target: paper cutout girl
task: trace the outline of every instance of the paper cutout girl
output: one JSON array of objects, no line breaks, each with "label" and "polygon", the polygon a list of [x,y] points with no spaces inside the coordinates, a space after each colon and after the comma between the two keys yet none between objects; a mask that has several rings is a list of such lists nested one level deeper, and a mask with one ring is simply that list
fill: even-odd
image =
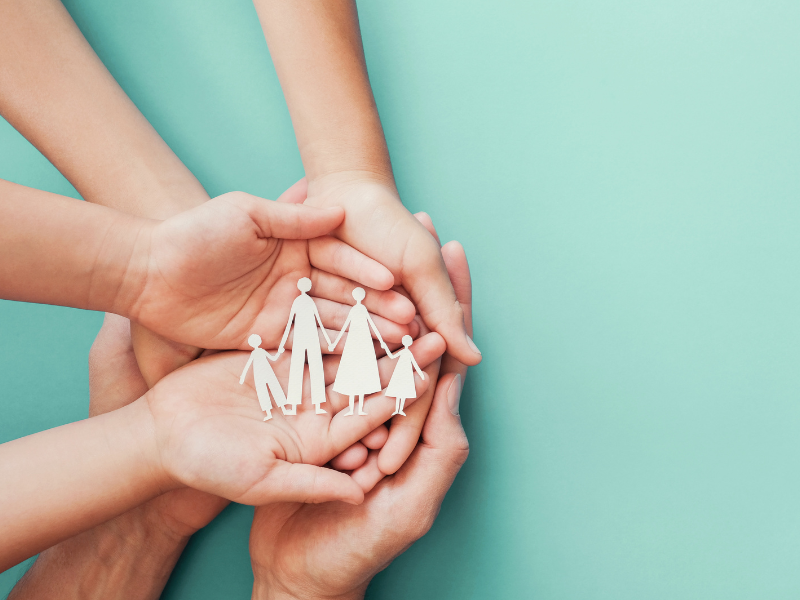
[{"label": "paper cutout girl", "polygon": [[387,356],[393,359],[399,358],[384,396],[397,398],[395,412],[391,414],[407,416],[403,411],[405,400],[409,398],[416,398],[416,390],[414,378],[414,369],[424,381],[426,375],[420,368],[409,348],[413,342],[411,335],[406,335],[401,339],[404,347],[394,355],[386,348]]},{"label": "paper cutout girl", "polygon": [[370,327],[385,350],[387,347],[366,308],[361,302],[365,296],[365,290],[357,286],[352,293],[356,303],[350,311],[346,321],[335,342],[329,345],[329,352],[334,350],[345,331],[349,329],[342,356],[334,384],[333,390],[340,394],[349,396],[349,412],[344,416],[353,415],[355,396],[359,398],[359,415],[366,415],[363,409],[364,396],[382,390],[376,356],[370,331]]},{"label": "paper cutout girl", "polygon": [[262,340],[259,335],[254,334],[248,337],[248,342],[253,349],[240,378],[240,384],[244,383],[245,377],[252,363],[253,369],[256,393],[262,410],[266,412],[265,422],[272,418],[271,411],[272,407],[269,393],[271,392],[277,405],[282,409],[286,402],[286,398],[278,380],[267,359],[276,361],[280,353],[272,356],[260,347]]}]

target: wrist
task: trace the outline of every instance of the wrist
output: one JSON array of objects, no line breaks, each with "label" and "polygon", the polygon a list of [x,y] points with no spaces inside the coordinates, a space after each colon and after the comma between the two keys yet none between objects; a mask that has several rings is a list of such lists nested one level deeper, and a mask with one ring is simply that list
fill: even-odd
[{"label": "wrist", "polygon": [[141,308],[140,303],[147,281],[153,229],[158,222],[143,218],[129,217],[132,222],[126,225],[123,232],[125,250],[124,269],[119,280],[113,302],[113,310],[108,311],[128,318],[132,321],[136,321]]},{"label": "wrist", "polygon": [[[130,437],[129,445],[131,454],[135,455],[138,464],[137,475],[132,477],[142,489],[148,489],[154,492],[151,497],[159,496],[168,491],[182,487],[169,473],[162,461],[158,439],[156,424],[149,405],[149,392],[132,403],[115,411],[124,421],[127,426],[127,433]],[[117,430],[112,429],[107,435],[121,437],[121,433]]]},{"label": "wrist", "polygon": [[254,564],[254,582],[251,600],[364,600],[369,581],[351,591],[339,594],[332,594],[310,589],[302,582],[298,582],[294,589],[288,589],[274,581],[269,575],[259,570]]}]

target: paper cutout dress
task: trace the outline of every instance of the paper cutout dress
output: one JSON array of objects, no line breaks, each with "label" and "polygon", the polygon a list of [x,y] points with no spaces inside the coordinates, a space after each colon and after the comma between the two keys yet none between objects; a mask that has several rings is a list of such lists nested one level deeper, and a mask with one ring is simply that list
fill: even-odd
[{"label": "paper cutout dress", "polygon": [[424,381],[425,375],[417,363],[409,347],[413,341],[411,336],[405,335],[402,340],[404,348],[393,354],[386,348],[388,357],[398,359],[384,396],[396,398],[396,406],[394,414],[406,415],[403,411],[405,400],[411,398],[416,398],[416,387],[413,373],[415,369]]},{"label": "paper cutout dress", "polygon": [[353,293],[356,303],[350,311],[343,327],[333,344],[328,347],[332,352],[346,330],[348,334],[333,388],[336,392],[350,397],[350,411],[345,415],[353,415],[355,396],[359,398],[359,415],[365,415],[363,408],[363,396],[374,393],[382,389],[370,327],[383,347],[386,346],[381,337],[365,306],[361,302],[365,296],[365,291],[361,288],[355,288]]},{"label": "paper cutout dress", "polygon": [[262,410],[266,412],[265,422],[272,418],[271,412],[272,406],[270,399],[270,392],[278,406],[282,408],[286,402],[286,398],[278,380],[268,361],[276,361],[279,355],[272,356],[260,347],[261,337],[253,333],[247,340],[253,349],[240,378],[240,384],[243,384],[247,373],[252,364],[256,393]]}]

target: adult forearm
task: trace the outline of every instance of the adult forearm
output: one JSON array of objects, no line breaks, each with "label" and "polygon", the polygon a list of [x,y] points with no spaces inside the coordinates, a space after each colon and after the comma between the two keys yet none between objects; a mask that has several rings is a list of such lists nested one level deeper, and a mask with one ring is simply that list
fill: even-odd
[{"label": "adult forearm", "polygon": [[[367,585],[366,584],[351,592],[336,596],[330,595],[318,596],[312,593],[292,592],[284,589],[271,580],[270,576],[264,576],[254,569],[255,577],[251,600],[361,600],[365,597]],[[296,582],[298,590],[304,590],[303,582]]]},{"label": "adult forearm", "polygon": [[69,198],[0,180],[0,251],[0,297],[6,299],[60,305],[111,312],[128,316],[127,309],[135,301],[135,290],[127,285],[136,269],[132,269],[137,248],[142,248],[144,233],[150,221]]},{"label": "adult forearm", "polygon": [[25,600],[57,598],[61,600],[154,600],[159,598],[172,570],[189,538],[174,535],[146,504],[63,542],[41,553],[35,563],[15,587],[8,600]]},{"label": "adult forearm", "polygon": [[253,0],[289,107],[306,173],[310,180],[341,171],[361,171],[389,181],[392,177],[390,160],[380,120],[368,78],[355,3],[351,0],[295,0],[291,2],[280,0]]},{"label": "adult forearm", "polygon": [[[114,412],[49,430],[0,445],[0,479],[3,483],[0,506],[0,572],[62,540],[93,527],[137,506],[175,486],[160,466],[151,416],[143,399]],[[42,364],[43,369],[50,358],[43,349]]]},{"label": "adult forearm", "polygon": [[58,168],[86,200],[110,206],[132,214],[162,219],[192,207],[208,199],[206,192],[126,95],[96,55],[61,3],[56,0],[7,0],[0,4],[0,113]]}]

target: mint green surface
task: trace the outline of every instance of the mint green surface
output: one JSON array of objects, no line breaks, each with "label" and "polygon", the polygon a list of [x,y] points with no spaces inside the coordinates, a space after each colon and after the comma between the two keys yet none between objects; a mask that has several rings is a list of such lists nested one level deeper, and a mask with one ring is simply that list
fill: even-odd
[{"label": "mint green surface", "polygon": [[[800,440],[800,35],[800,3],[787,1],[561,2],[380,0],[359,4],[369,68],[403,198],[410,209],[430,212],[444,240],[459,239],[466,246],[474,277],[477,343],[487,359],[469,377],[461,408],[473,449],[431,533],[375,579],[367,597],[374,599],[780,599],[800,596]],[[68,9],[124,89],[213,195],[237,188],[272,198],[303,174],[288,114],[252,5],[245,1],[147,0],[135,3],[69,0]],[[102,316],[68,309],[0,302],[0,442],[86,416],[86,355]],[[193,539],[163,597],[171,599],[248,598],[252,577],[246,552],[250,508],[236,506]],[[0,177],[65,194],[72,188],[4,122],[0,127]],[[24,568],[0,574],[0,596],[8,591]]]}]

